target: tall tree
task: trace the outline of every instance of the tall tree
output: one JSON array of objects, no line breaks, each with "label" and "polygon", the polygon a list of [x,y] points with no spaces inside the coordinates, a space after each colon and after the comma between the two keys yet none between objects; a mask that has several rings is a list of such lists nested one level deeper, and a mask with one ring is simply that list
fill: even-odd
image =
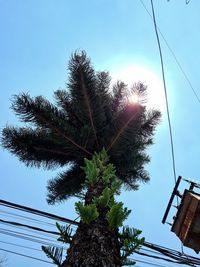
[{"label": "tall tree", "polygon": [[[99,175],[95,183],[87,183],[87,170],[83,168],[85,157],[96,165],[99,170],[98,162],[93,158],[96,151],[96,156],[104,152],[104,160],[99,165],[113,169],[113,175],[119,179],[127,189],[137,190],[139,181],[146,182],[150,179],[143,166],[150,161],[149,157],[144,150],[153,143],[154,130],[160,119],[160,112],[155,110],[147,110],[143,103],[146,93],[146,87],[141,83],[136,84],[130,89],[122,82],[118,82],[111,88],[110,84],[111,80],[108,72],[96,72],[85,52],[73,54],[69,62],[69,76],[66,90],[58,90],[54,92],[56,103],[52,104],[42,96],[32,97],[28,94],[24,93],[13,97],[12,108],[22,121],[26,123],[25,127],[7,127],[2,130],[2,145],[16,155],[28,166],[52,168],[67,166],[66,170],[60,173],[48,183],[48,191],[47,200],[49,204],[65,200],[72,196],[85,195],[84,205],[92,208],[95,200],[101,197],[106,188],[111,189],[113,181],[109,180],[107,184],[102,182],[104,174]],[[118,235],[118,227],[111,229],[108,224],[108,209],[97,204],[97,210],[92,212],[102,215],[88,223],[82,220],[72,241],[67,258],[63,266],[121,266]],[[140,100],[137,104],[129,101],[130,94],[137,94]],[[81,214],[81,202],[76,207]],[[91,253],[94,249],[94,242],[96,253]],[[113,163],[112,167],[108,166]]]}]

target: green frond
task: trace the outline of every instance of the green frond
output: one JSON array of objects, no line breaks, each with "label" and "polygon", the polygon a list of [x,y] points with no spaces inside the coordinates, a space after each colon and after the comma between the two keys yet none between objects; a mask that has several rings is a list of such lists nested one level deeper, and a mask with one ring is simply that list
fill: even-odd
[{"label": "green frond", "polygon": [[15,112],[21,119],[23,121],[27,123],[31,123],[39,127],[50,130],[53,134],[57,136],[57,138],[63,139],[72,145],[74,149],[78,149],[86,155],[90,155],[91,153],[77,142],[76,143],[77,138],[75,138],[74,133],[76,133],[78,129],[74,129],[70,123],[69,124],[66,115],[54,105],[47,100],[41,96],[36,97],[32,98],[27,94],[23,93],[22,95],[14,96],[13,101],[12,108]]},{"label": "green frond", "polygon": [[84,127],[84,123],[81,120],[77,115],[76,113],[76,109],[77,107],[73,105],[73,103],[71,100],[70,94],[65,90],[58,90],[54,92],[54,97],[55,97],[58,108],[62,110],[64,114],[65,114],[69,124],[70,124],[75,128],[79,131],[81,127]]},{"label": "green frond", "polygon": [[54,264],[55,264],[59,267],[62,267],[62,258],[63,248],[53,247],[49,247],[43,246],[41,247],[44,252],[48,258],[50,258]]},{"label": "green frond", "polygon": [[139,250],[144,243],[145,239],[144,238],[140,238],[139,236],[142,232],[140,230],[128,227],[129,226],[124,226],[121,233],[119,233],[119,237],[121,245],[122,255],[122,257],[125,263],[128,259],[128,255],[129,256],[134,253],[134,252]]},{"label": "green frond", "polygon": [[[84,173],[79,166],[79,165],[73,165],[75,166],[71,166],[68,170],[62,172],[55,178],[51,179],[48,183],[47,190],[48,188],[47,200],[48,204],[52,205],[58,202],[62,202],[70,197],[77,195],[82,191],[84,187],[83,184],[85,180],[85,176]],[[80,162],[80,166],[84,164]]]},{"label": "green frond", "polygon": [[[42,166],[46,168],[53,168],[57,166],[62,166],[67,164],[71,162],[72,157],[71,149],[67,143],[63,147],[64,142],[63,140],[57,141],[51,133],[47,130],[27,128],[23,128],[5,127],[2,132],[1,143],[3,147],[7,149],[14,154],[18,156],[20,160],[28,166],[33,166],[40,167]],[[76,159],[76,157],[73,158]]]},{"label": "green frond", "polygon": [[138,102],[139,104],[144,106],[147,102],[147,86],[140,82],[135,82],[137,83],[134,83],[132,87],[131,87],[129,91],[129,95],[130,97],[136,95],[138,99]]},{"label": "green frond", "polygon": [[97,208],[95,204],[91,204],[85,205],[81,202],[76,202],[75,204],[75,208],[77,212],[80,216],[82,221],[84,222],[82,223],[88,224],[92,221],[96,220],[98,218],[99,214],[97,210]]},{"label": "green frond", "polygon": [[112,110],[113,108],[114,114],[118,115],[118,111],[119,113],[124,108],[126,104],[125,100],[128,100],[124,97],[126,96],[127,86],[124,82],[120,81],[118,81],[113,87],[112,92],[113,90]]},{"label": "green frond", "polygon": [[23,122],[35,124],[37,126],[48,128],[56,127],[61,128],[66,125],[65,124],[65,116],[56,106],[52,104],[42,96],[38,96],[32,99],[28,93],[23,93],[18,95],[13,96],[12,102],[12,106],[11,107],[16,114],[17,115],[18,115]]},{"label": "green frond", "polygon": [[111,80],[111,76],[110,78],[109,72],[101,71],[102,72],[97,72],[96,75],[97,84],[98,92],[101,96],[101,97],[105,97],[105,99],[107,102],[112,99],[107,97],[109,95],[109,91]]},{"label": "green frond", "polygon": [[60,241],[64,243],[69,243],[70,245],[72,238],[72,227],[71,229],[70,225],[65,226],[61,225],[60,224],[56,222],[56,226],[59,231],[60,235],[60,237],[56,240]]},{"label": "green frond", "polygon": [[114,229],[119,227],[122,226],[123,221],[127,218],[131,211],[132,210],[128,210],[125,206],[125,208],[123,208],[123,204],[124,203],[120,202],[113,205],[108,212],[106,217],[107,217],[108,222],[111,229]]},{"label": "green frond", "polygon": [[99,170],[94,161],[85,159],[84,158],[85,164],[87,166],[83,167],[84,173],[85,171],[86,183],[87,183],[91,185],[95,184],[98,180]]},{"label": "green frond", "polygon": [[[93,146],[93,151],[97,151],[103,147],[102,140],[103,136],[99,134],[101,128],[105,126],[108,122],[107,117],[107,113],[109,105],[108,101],[103,100],[111,98],[109,92],[105,90],[102,93],[102,87],[98,89],[99,81],[97,75],[94,70],[89,58],[87,58],[85,52],[78,53],[74,53],[69,63],[69,77],[67,86],[69,91],[72,106],[75,107],[74,110],[76,112],[76,116],[85,124],[90,125],[92,135],[90,136],[91,140],[96,142]],[[106,102],[107,102],[106,108],[105,106]]]}]

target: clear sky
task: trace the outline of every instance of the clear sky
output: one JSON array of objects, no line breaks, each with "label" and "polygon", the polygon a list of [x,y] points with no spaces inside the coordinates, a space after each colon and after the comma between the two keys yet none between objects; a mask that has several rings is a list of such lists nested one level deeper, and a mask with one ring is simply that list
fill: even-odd
[{"label": "clear sky", "polygon": [[[41,94],[51,100],[53,91],[60,87],[64,88],[67,77],[67,63],[71,53],[78,49],[84,49],[91,58],[96,70],[108,70],[116,80],[116,76],[129,82],[139,80],[144,81],[153,90],[151,98],[156,99],[154,103],[163,111],[162,122],[157,129],[154,145],[148,151],[151,157],[151,162],[147,167],[151,177],[149,184],[141,184],[139,192],[123,192],[121,198],[132,211],[126,224],[141,229],[147,241],[175,249],[180,250],[180,242],[167,225],[162,225],[161,221],[174,185],[168,124],[163,99],[163,87],[161,81],[161,70],[157,44],[152,21],[139,0],[41,0],[0,0],[0,93],[0,130],[7,124],[19,124],[16,117],[9,108],[11,96],[27,90],[33,97]],[[166,45],[161,37],[172,127],[174,139],[176,167],[177,175],[197,180],[199,179],[199,157],[200,151],[199,140],[200,132],[199,121],[200,105]],[[154,0],[158,26],[178,59],[196,91],[200,95],[199,88],[200,78],[199,71],[200,55],[199,51],[200,43],[199,33],[200,23],[200,1],[191,0],[187,6],[184,0]],[[46,202],[46,183],[48,179],[54,176],[56,172],[34,169],[29,169],[15,157],[1,148],[0,153],[0,171],[1,177],[0,198],[47,211],[73,219],[77,216],[73,211],[73,200],[56,206],[48,206]],[[28,265],[40,267],[49,265],[6,253],[9,267],[24,267]],[[42,253],[11,246],[1,243],[0,247],[11,250],[46,259]],[[0,233],[0,241],[8,241],[23,245],[23,241],[16,238],[12,240]],[[150,12],[150,0],[143,0]],[[136,266],[149,266],[139,262]],[[184,250],[193,255],[192,250]],[[164,262],[163,266],[173,266]],[[4,224],[0,228],[7,228]]]}]

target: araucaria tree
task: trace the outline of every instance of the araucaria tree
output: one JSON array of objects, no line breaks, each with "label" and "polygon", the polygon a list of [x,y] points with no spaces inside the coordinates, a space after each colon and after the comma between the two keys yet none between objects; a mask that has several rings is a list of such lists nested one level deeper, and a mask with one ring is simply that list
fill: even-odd
[{"label": "araucaria tree", "polygon": [[[76,203],[76,210],[80,217],[80,223],[74,236],[64,239],[69,241],[70,245],[67,254],[66,260],[62,263],[55,259],[56,264],[64,267],[71,266],[84,267],[105,266],[122,266],[123,262],[127,257],[137,246],[136,238],[138,233],[134,233],[128,228],[123,228],[122,233],[119,232],[119,228],[130,212],[121,202],[116,202],[114,195],[118,194],[122,185],[127,189],[137,190],[139,181],[146,182],[150,179],[143,166],[150,161],[149,157],[145,152],[146,148],[151,144],[155,128],[160,118],[160,112],[155,110],[147,110],[142,102],[146,93],[146,87],[141,83],[135,84],[129,90],[123,82],[118,82],[111,88],[110,83],[111,79],[107,72],[96,72],[85,52],[73,54],[69,62],[69,76],[66,90],[58,90],[54,92],[56,103],[52,104],[42,96],[32,97],[25,93],[13,97],[12,108],[22,121],[26,123],[25,127],[6,127],[2,133],[2,145],[16,155],[28,166],[51,168],[66,166],[66,169],[48,183],[48,193],[47,200],[49,204],[66,200],[70,197],[75,196],[83,197],[82,201]],[[130,94],[138,94],[139,103],[132,103],[129,99]],[[46,248],[47,254],[52,252]]]}]

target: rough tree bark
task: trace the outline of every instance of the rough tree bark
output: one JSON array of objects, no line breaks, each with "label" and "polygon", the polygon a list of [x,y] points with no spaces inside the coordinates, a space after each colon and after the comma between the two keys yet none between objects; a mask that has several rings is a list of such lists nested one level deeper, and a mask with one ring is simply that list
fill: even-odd
[{"label": "rough tree bark", "polygon": [[[67,259],[63,262],[62,267],[121,267],[120,246],[118,236],[118,230],[111,230],[109,227],[108,222],[106,218],[106,214],[108,209],[104,207],[98,206],[99,217],[96,220],[86,224],[81,221],[73,238],[70,247],[67,252]],[[103,184],[101,180],[94,186],[90,186],[86,194],[85,199],[85,204],[90,204],[93,198],[100,196],[105,186]]]}]

